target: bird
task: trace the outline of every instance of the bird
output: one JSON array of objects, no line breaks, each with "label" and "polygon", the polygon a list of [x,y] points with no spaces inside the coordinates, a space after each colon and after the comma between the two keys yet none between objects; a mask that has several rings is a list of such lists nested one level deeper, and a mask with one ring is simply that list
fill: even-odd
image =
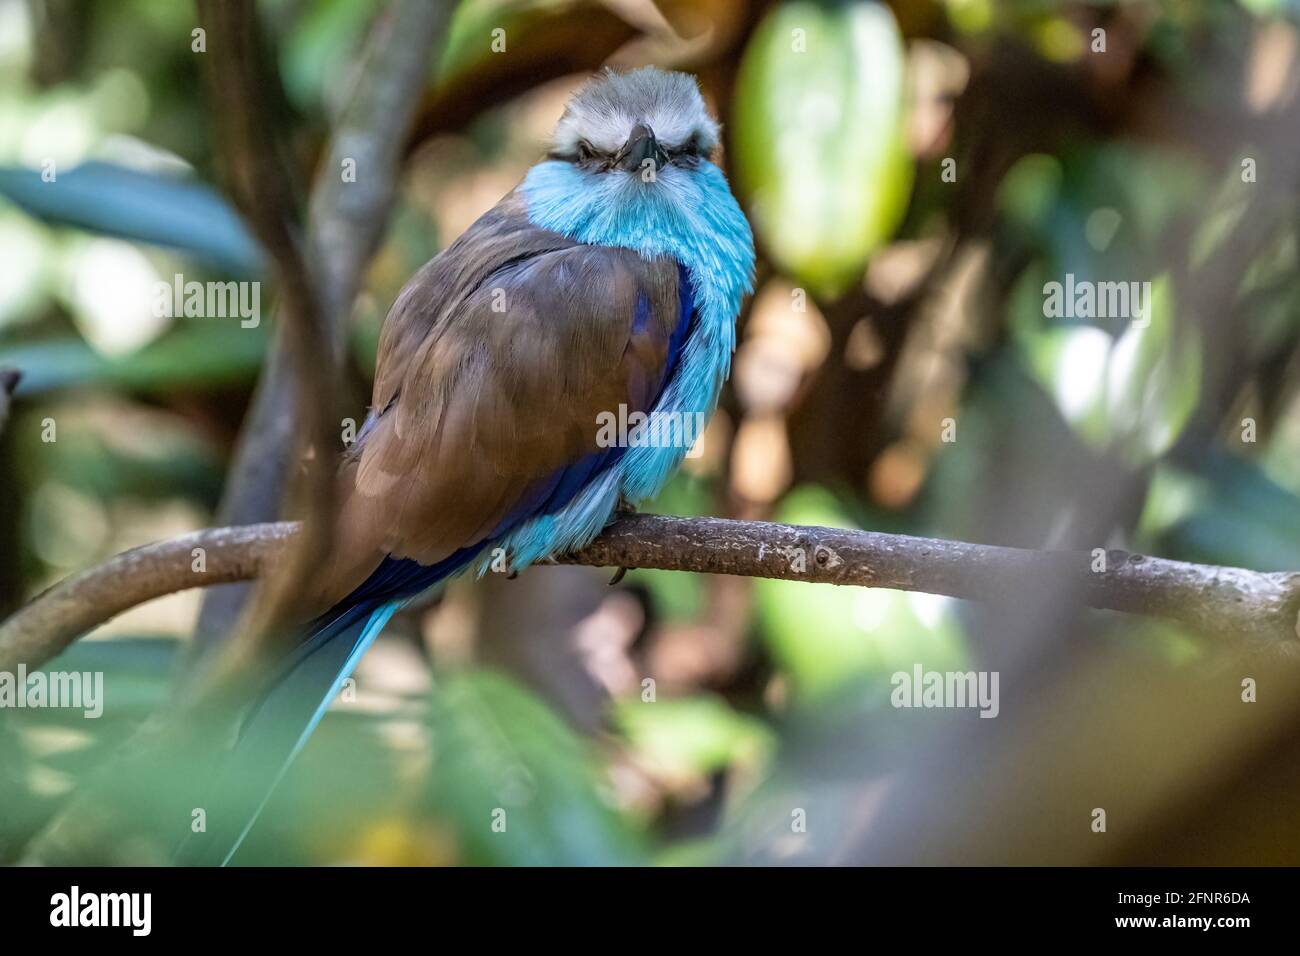
[{"label": "bird", "polygon": [[582,548],[594,539],[620,509],[655,497],[689,450],[682,441],[601,440],[601,415],[712,415],[731,364],[738,314],[753,285],[755,254],[751,229],[718,164],[719,128],[691,75],[647,67],[597,73],[570,97],[554,130],[547,153],[507,195],[415,274],[398,294],[382,326],[369,414],[339,464],[332,555],[322,562],[314,597],[323,610],[309,623],[265,694],[244,719],[225,774],[244,783],[253,805],[185,841],[177,862],[227,864],[249,832],[266,800],[360,660],[395,611],[456,574],[515,571],[550,556]]}]

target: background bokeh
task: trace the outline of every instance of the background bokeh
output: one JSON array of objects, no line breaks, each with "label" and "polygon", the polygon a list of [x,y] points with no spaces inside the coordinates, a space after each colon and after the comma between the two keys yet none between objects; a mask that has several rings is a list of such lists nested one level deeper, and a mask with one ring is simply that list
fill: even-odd
[{"label": "background bokeh", "polygon": [[[742,314],[733,376],[702,447],[649,510],[862,528],[1043,549],[1115,548],[1265,571],[1300,570],[1300,219],[1300,10],[1284,0],[765,2],[738,0],[466,0],[458,6],[410,135],[396,207],[352,312],[343,395],[361,421],[382,316],[407,278],[513,187],[539,157],[567,96],[597,66],[653,64],[694,72],[725,128],[721,163],[755,228],[760,260],[756,293]],[[394,621],[275,795],[242,861],[396,864],[663,863],[1260,863],[1300,861],[1300,679],[1292,655],[1143,618],[1087,611],[1070,592],[1030,592],[979,605],[917,593],[635,570],[610,589],[607,571],[543,566],[511,579],[462,580]],[[127,548],[212,524],[274,323],[274,280],[224,191],[189,4],[149,0],[0,0],[0,362],[25,376],[0,443],[0,613],[70,573]],[[25,859],[89,773],[174,693],[191,661],[202,593],[191,590],[122,614],[48,666],[107,673],[104,718],[36,709],[0,714],[0,861]],[[320,170],[321,153],[381,0],[266,0],[259,7],[284,88],[282,131],[305,194]],[[1000,671],[1001,716],[890,708],[890,674],[926,668]],[[153,315],[153,284],[174,276],[263,282],[263,322]],[[1066,278],[1151,283],[1150,322],[1048,317],[1043,285]],[[64,860],[152,863],[158,846],[90,834]],[[1242,679],[1258,682],[1258,703],[1241,702]],[[491,829],[493,809],[507,809],[507,833]],[[1104,835],[1089,826],[1099,806],[1111,822]],[[40,176],[53,160],[58,189]]]}]

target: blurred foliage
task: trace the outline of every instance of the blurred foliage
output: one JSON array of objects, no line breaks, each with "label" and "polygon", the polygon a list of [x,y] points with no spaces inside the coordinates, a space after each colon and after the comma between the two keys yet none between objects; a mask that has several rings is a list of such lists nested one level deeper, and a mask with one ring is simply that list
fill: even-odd
[{"label": "blurred foliage", "polygon": [[76,785],[91,775],[154,712],[165,704],[171,691],[176,639],[124,637],[111,641],[82,641],[41,670],[103,674],[101,716],[88,720],[83,709],[11,709],[0,723],[0,833],[0,853],[14,859],[27,841],[72,793]]},{"label": "blurred foliage", "polygon": [[594,768],[582,742],[540,701],[506,679],[485,673],[458,677],[438,687],[433,712],[434,759],[431,777],[434,805],[444,809],[455,831],[466,841],[465,862],[507,864],[613,865],[643,860],[637,837],[597,788]]},{"label": "blurred foliage", "polygon": [[[821,0],[606,5],[582,0],[467,0],[458,6],[443,53],[429,67],[425,107],[472,98],[454,123],[425,122],[413,135],[396,210],[354,309],[352,376],[369,375],[382,317],[407,277],[522,178],[580,74],[534,83],[538,62],[578,70],[598,22],[619,66],[653,61],[695,72],[724,125],[724,167],[756,229],[761,293],[743,315],[735,373],[700,457],[691,459],[650,509],[919,534],[1039,548],[1122,547],[1180,559],[1268,570],[1300,570],[1300,243],[1294,158],[1300,41],[1294,6],[1280,0],[1167,0],[1141,3]],[[735,858],[834,860],[842,831],[793,832],[789,809],[870,817],[850,774],[877,784],[958,717],[888,708],[892,673],[1035,664],[981,608],[929,595],[631,569],[618,590],[572,569],[538,568],[502,591],[470,585],[396,623],[359,671],[359,696],[332,711],[270,802],[239,862],[415,864],[691,864]],[[14,413],[0,439],[0,600],[7,611],[57,578],[126,548],[210,523],[274,325],[275,283],[222,191],[188,4],[0,1],[0,363],[24,372]],[[132,612],[46,669],[103,671],[108,708],[99,720],[60,710],[7,710],[0,721],[0,860],[22,860],[73,797],[178,687],[197,599],[184,595]],[[270,0],[260,5],[286,92],[286,137],[305,193],[381,0]],[[1179,673],[1214,656],[1205,639],[1160,623],[1062,612],[1036,636],[1041,648],[1085,630],[1125,667]],[[155,314],[153,291],[180,273],[187,281],[262,281],[261,322]],[[1144,316],[1053,314],[1047,288],[1077,283],[1150,283]],[[161,848],[133,843],[73,851],[71,859],[154,862]],[[528,629],[493,629],[487,603],[523,602]],[[187,781],[162,778],[135,820],[182,796]],[[833,781],[809,793],[810,765]]]},{"label": "blurred foliage", "polygon": [[247,383],[260,366],[266,348],[266,331],[234,330],[197,323],[179,328],[145,347],[120,357],[106,356],[81,340],[69,338],[16,345],[0,353],[0,361],[24,371],[23,394],[35,394],[65,389],[105,385],[143,393],[171,391],[180,388],[211,388],[233,383]]},{"label": "blurred foliage", "polygon": [[[1135,463],[1144,463],[1167,451],[1192,413],[1200,391],[1200,347],[1195,327],[1175,323],[1177,307],[1169,274],[1155,272],[1159,264],[1147,261],[1161,236],[1206,184],[1173,157],[1102,147],[1062,166],[1052,157],[1037,155],[1021,159],[1002,182],[1002,203],[1013,231],[1024,231],[1021,240],[1045,247],[1046,255],[1025,272],[1013,292],[1010,322],[1027,363],[1067,420],[1084,439],[1098,448],[1117,451]],[[1048,278],[1062,288],[1061,299],[1074,300],[1073,287],[1120,282],[1127,302],[1143,301],[1143,315],[1131,322],[1129,316],[1044,318]],[[1073,314],[1072,300],[1064,306]]]},{"label": "blurred foliage", "polygon": [[44,180],[38,171],[0,168],[0,193],[29,214],[55,225],[70,226],[102,234],[173,247],[188,252],[199,261],[240,277],[256,277],[261,271],[260,254],[244,225],[223,198],[206,186],[92,161],[60,174],[53,182]]}]

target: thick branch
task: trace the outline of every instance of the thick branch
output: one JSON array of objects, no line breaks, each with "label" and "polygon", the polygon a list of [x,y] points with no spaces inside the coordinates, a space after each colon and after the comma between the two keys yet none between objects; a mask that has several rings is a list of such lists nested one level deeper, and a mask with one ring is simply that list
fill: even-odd
[{"label": "thick branch", "polygon": [[[333,447],[337,416],[332,413],[335,356],[328,337],[316,280],[302,243],[300,215],[280,127],[270,108],[282,96],[252,0],[197,0],[200,22],[207,31],[213,52],[207,58],[211,97],[224,162],[235,200],[274,267],[280,301],[281,333],[288,353],[294,386],[294,416],[301,429],[291,446],[298,454],[312,448],[318,455]],[[309,571],[310,555],[328,550],[332,524],[313,520],[264,588],[242,635],[252,645],[274,630],[275,625],[294,616],[297,585]],[[329,515],[333,490],[332,468],[308,467],[297,489],[309,515]]]},{"label": "thick branch", "polygon": [[56,655],[79,636],[130,608],[154,598],[199,586],[251,580],[259,576],[271,560],[281,555],[287,542],[297,535],[298,526],[294,521],[232,528],[209,529],[127,551],[97,566],[66,578],[28,603],[0,627],[0,671],[13,671],[19,662],[34,667]]},{"label": "thick branch", "polygon": [[[890,534],[719,519],[637,515],[618,520],[584,551],[556,559],[559,563],[663,569],[918,591],[976,600],[1008,600],[1042,587],[1078,586],[1090,607],[1166,617],[1223,640],[1245,637],[1300,650],[1300,573],[1269,573],[1172,561],[1115,551],[1106,553],[1106,571],[1093,571],[1094,558],[1087,552],[1042,552]],[[21,662],[32,668],[56,655],[81,634],[140,602],[189,588],[252,579],[275,562],[299,530],[296,522],[207,530],[130,551],[59,583],[0,625],[0,670],[12,670]]]},{"label": "thick branch", "polygon": [[[366,266],[380,242],[397,189],[405,138],[428,74],[430,58],[441,45],[450,15],[451,4],[426,0],[395,0],[378,15],[355,68],[355,86],[336,120],[331,140],[310,199],[309,238],[321,291],[323,335],[337,362],[344,361],[348,317]],[[240,439],[218,514],[220,523],[251,524],[278,515],[300,420],[293,411],[294,377],[286,341],[277,338],[268,357]],[[216,641],[229,633],[247,596],[244,588],[216,589],[205,598],[198,628],[199,639]],[[343,177],[345,161],[354,165],[355,176]]]},{"label": "thick branch", "polygon": [[[314,249],[320,261],[330,330],[340,359],[344,350],[346,323],[366,266],[380,244],[397,191],[406,137],[429,72],[430,62],[440,45],[450,19],[452,4],[425,0],[396,0],[378,17],[355,67],[356,81],[350,97],[337,118],[326,157],[310,199],[310,228]],[[355,176],[343,179],[344,162],[354,163]]]}]

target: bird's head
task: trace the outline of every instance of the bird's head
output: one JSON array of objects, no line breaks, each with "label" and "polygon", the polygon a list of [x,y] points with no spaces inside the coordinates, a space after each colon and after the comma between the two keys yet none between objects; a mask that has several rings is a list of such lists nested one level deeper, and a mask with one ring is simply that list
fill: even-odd
[{"label": "bird's head", "polygon": [[725,285],[737,298],[750,281],[754,254],[750,229],[720,169],[710,159],[718,144],[718,125],[708,113],[693,76],[646,67],[626,73],[606,71],[578,91],[569,102],[555,130],[548,159],[533,166],[519,188],[531,222],[587,244],[632,248],[646,256],[671,255],[689,267],[729,269]]},{"label": "bird's head", "polygon": [[718,142],[718,126],[707,111],[695,81],[690,75],[648,67],[625,73],[606,71],[577,92],[570,100],[556,128],[548,158],[568,163],[590,176],[636,177],[646,183],[656,182],[661,174],[689,174],[710,157]]}]

